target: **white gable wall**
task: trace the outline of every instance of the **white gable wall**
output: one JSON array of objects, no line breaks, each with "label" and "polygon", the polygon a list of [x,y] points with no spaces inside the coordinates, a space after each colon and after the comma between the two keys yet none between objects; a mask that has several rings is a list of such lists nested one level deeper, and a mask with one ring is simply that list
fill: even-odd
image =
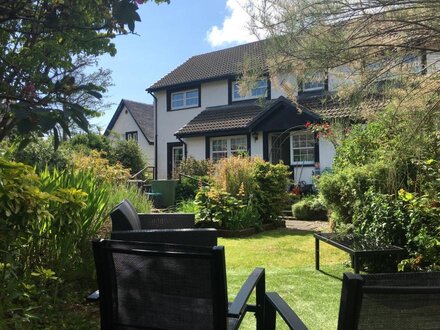
[{"label": "white gable wall", "polygon": [[[167,95],[166,91],[160,91],[155,94],[157,98],[157,145],[158,149],[157,160],[157,174],[159,179],[167,179],[167,143],[174,142],[179,142],[174,135],[176,132],[207,107],[224,105],[228,104],[228,84],[227,80],[210,82],[201,84],[201,107],[177,110],[167,111]],[[203,137],[203,151],[200,145],[200,139],[192,139],[192,141],[198,141],[195,145],[188,143],[188,156],[193,156],[197,159],[205,159],[205,146]]]},{"label": "white gable wall", "polygon": [[154,166],[154,145],[150,145],[132,116],[125,106],[124,106],[111,131],[117,133],[118,137],[114,134],[110,134],[109,137],[115,139],[125,140],[126,132],[138,131],[138,143],[147,161],[148,165]]}]

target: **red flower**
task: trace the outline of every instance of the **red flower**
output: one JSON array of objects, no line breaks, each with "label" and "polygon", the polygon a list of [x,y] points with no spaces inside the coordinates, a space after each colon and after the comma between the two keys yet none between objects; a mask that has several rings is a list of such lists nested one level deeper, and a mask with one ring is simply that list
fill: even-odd
[{"label": "red flower", "polygon": [[305,125],[306,128],[309,128],[311,126],[311,122],[306,122]]}]

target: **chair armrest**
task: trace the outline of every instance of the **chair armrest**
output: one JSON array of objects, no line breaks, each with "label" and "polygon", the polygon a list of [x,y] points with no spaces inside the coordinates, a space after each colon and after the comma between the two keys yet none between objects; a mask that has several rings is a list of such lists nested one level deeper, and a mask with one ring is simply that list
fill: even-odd
[{"label": "chair armrest", "polygon": [[276,329],[276,312],[278,312],[290,329],[295,330],[306,330],[308,329],[305,325],[292,309],[288,305],[276,292],[267,292],[265,296],[265,329]]},{"label": "chair armrest", "polygon": [[86,297],[86,301],[98,301],[100,297],[99,292],[99,290],[97,290],[93,292]]},{"label": "chair armrest", "polygon": [[[236,297],[228,309],[228,317],[239,318],[247,308],[247,302],[253,290],[257,285],[257,303],[258,305],[259,296],[260,294],[264,295],[265,287],[265,268],[255,268],[253,272],[249,276],[246,281],[242,286]],[[260,288],[262,292],[258,292]]]}]

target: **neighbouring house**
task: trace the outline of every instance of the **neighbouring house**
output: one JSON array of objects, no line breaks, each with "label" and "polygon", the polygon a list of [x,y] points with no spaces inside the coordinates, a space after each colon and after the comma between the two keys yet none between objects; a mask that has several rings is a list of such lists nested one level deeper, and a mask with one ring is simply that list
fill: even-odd
[{"label": "neighbouring house", "polygon": [[[343,82],[339,81],[337,72],[329,71],[320,79],[298,82],[296,78],[289,75],[269,76],[266,63],[263,40],[195,56],[194,56],[152,85],[146,90],[155,97],[156,115],[156,164],[157,178],[162,179],[171,177],[182,159],[191,156],[197,159],[211,159],[215,162],[222,158],[245,152],[251,156],[259,156],[274,163],[281,161],[290,166],[294,181],[311,184],[313,175],[331,167],[335,154],[335,149],[332,143],[322,137],[318,138],[312,131],[306,128],[308,122],[315,123],[324,120],[339,120],[350,117],[350,110],[332,101],[331,96]],[[250,61],[264,72],[261,79],[257,80],[252,89],[245,93],[241,91],[237,80],[242,75],[244,66]],[[298,85],[296,98],[300,109],[288,99],[283,87],[289,84]]]},{"label": "neighbouring house", "polygon": [[110,122],[105,131],[104,135],[112,139],[135,140],[144,154],[148,164],[155,165],[154,150],[154,109],[153,105],[122,99]]}]

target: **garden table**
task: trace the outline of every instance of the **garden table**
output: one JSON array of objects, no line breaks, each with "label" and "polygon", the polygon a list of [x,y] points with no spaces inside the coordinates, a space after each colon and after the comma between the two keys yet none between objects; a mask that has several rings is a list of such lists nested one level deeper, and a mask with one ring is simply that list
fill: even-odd
[{"label": "garden table", "polygon": [[357,237],[352,235],[344,235],[333,233],[314,233],[315,241],[315,266],[316,270],[319,270],[320,261],[319,248],[319,241],[322,241],[342,250],[350,254],[352,258],[352,267],[354,268],[354,272],[358,274],[360,269],[362,257],[368,256],[381,255],[385,254],[390,255],[394,254],[398,256],[402,254],[405,250],[403,248],[393,245],[379,244],[375,242],[369,241],[361,237]]}]

